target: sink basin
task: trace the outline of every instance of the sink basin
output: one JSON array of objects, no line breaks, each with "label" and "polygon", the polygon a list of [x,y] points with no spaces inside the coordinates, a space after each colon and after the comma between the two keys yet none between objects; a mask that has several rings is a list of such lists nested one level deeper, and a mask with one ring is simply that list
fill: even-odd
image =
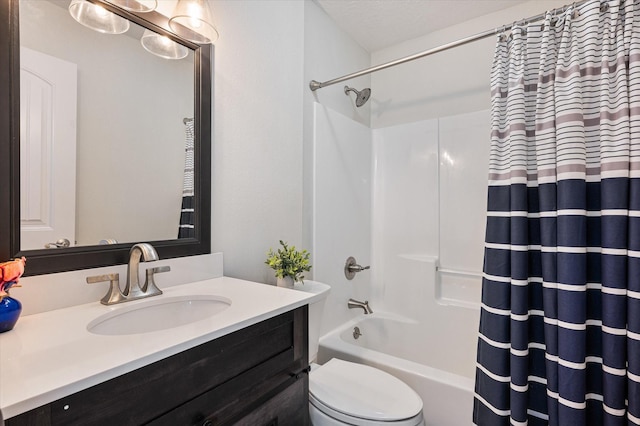
[{"label": "sink basin", "polygon": [[103,335],[125,335],[145,333],[169,329],[205,319],[215,315],[225,310],[231,305],[231,301],[223,297],[208,295],[199,295],[195,296],[182,296],[151,298],[141,303],[130,306],[125,305],[115,310],[102,315],[90,322],[87,327],[88,332]]}]

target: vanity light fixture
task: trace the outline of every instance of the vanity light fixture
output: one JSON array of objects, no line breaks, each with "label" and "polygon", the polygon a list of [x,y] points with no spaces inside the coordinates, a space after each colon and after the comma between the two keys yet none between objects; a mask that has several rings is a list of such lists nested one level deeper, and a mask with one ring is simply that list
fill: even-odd
[{"label": "vanity light fixture", "polygon": [[213,18],[209,7],[208,0],[179,0],[169,21],[169,25],[172,31],[180,37],[198,44],[213,44],[218,38],[219,34],[213,24]]},{"label": "vanity light fixture", "polygon": [[107,34],[120,34],[124,33],[128,30],[130,25],[128,20],[121,17],[105,9],[101,6],[90,2],[86,0],[73,0],[69,6],[69,12],[74,19],[81,24],[96,31]]},{"label": "vanity light fixture", "polygon": [[177,43],[171,40],[167,37],[147,29],[144,32],[141,38],[141,43],[144,49],[153,54],[162,58],[175,60],[185,58],[188,54],[188,49],[184,46]]},{"label": "vanity light fixture", "polygon": [[130,11],[141,13],[146,13],[155,10],[158,5],[156,0],[105,0],[110,3],[120,7],[121,8]]}]

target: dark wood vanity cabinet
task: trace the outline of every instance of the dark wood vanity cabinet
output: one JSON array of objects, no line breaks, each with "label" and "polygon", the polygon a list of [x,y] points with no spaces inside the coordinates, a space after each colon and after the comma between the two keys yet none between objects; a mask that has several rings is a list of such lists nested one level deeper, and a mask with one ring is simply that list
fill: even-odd
[{"label": "dark wood vanity cabinet", "polygon": [[6,426],[93,425],[165,425],[169,426],[194,425],[236,425],[293,426],[308,425],[308,365],[307,306],[303,306],[159,361],[7,420]]}]

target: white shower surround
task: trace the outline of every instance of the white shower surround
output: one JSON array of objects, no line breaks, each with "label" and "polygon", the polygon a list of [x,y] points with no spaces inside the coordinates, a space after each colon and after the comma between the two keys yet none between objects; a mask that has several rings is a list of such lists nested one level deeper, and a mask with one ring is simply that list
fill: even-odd
[{"label": "white shower surround", "polygon": [[313,245],[312,253],[313,279],[327,284],[332,287],[326,302],[321,329],[321,335],[351,319],[356,311],[346,309],[349,297],[365,301],[370,298],[371,288],[368,284],[371,272],[367,270],[357,274],[353,280],[347,280],[343,270],[347,258],[352,255],[362,265],[371,265],[371,160],[372,156],[371,129],[316,102],[314,116],[314,132]]},{"label": "white shower surround", "polygon": [[[368,300],[373,310],[402,316],[414,322],[412,327],[391,329],[403,336],[392,336],[399,345],[415,345],[417,353],[429,354],[420,360],[409,361],[400,368],[378,361],[379,356],[402,358],[378,341],[373,356],[371,347],[362,353],[348,345],[341,356],[378,366],[403,377],[427,402],[439,393],[437,385],[443,381],[429,379],[425,382],[404,375],[412,364],[418,371],[411,372],[421,378],[425,371],[453,371],[467,379],[464,392],[455,394],[461,398],[460,403],[469,405],[470,385],[474,374],[480,297],[488,155],[488,112],[483,111],[373,130],[317,103],[315,107],[314,176],[314,279],[332,285],[332,291],[325,308],[322,335],[341,328],[364,315],[361,310],[349,310],[346,305],[349,298]],[[348,255],[355,256],[361,264],[371,264],[371,270],[359,273],[352,282],[345,279],[342,268]],[[324,360],[343,349],[320,349]],[[442,273],[435,270],[438,266],[454,272]],[[438,367],[445,362],[455,367]]]},{"label": "white shower surround", "polygon": [[461,306],[474,309],[479,308],[484,239],[488,158],[489,117],[487,110],[477,112],[421,121],[373,130],[374,164],[372,222],[372,252],[374,266],[372,280],[375,296],[387,311],[404,313],[413,318],[429,321],[445,321],[453,318],[423,311],[423,301],[411,297],[413,286],[424,282],[424,276],[414,275],[407,261],[422,260],[425,256],[436,258],[440,271],[433,295],[442,304]]}]

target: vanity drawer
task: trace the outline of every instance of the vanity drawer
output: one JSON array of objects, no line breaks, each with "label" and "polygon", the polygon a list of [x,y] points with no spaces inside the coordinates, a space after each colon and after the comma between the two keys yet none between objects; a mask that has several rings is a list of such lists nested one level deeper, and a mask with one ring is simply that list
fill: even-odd
[{"label": "vanity drawer", "polygon": [[[222,385],[202,395],[149,423],[148,426],[173,426],[177,425],[194,426],[223,426],[240,424],[249,425],[286,424],[301,426],[307,423],[298,420],[307,418],[308,392],[308,374],[304,371],[296,373],[289,369],[273,374],[272,370],[278,362],[274,359],[243,374],[232,382]],[[273,419],[289,419],[284,423],[272,423]],[[256,420],[249,422],[249,418]]]},{"label": "vanity drawer", "polygon": [[308,414],[308,375],[305,374],[304,377],[294,382],[276,395],[233,424],[237,426],[305,426],[310,425],[310,420]]},{"label": "vanity drawer", "polygon": [[[182,409],[200,402],[206,416],[218,411],[225,418],[238,417],[238,406],[243,414],[272,395],[288,381],[295,381],[294,375],[307,366],[307,306],[293,310],[159,361],[7,420],[6,426],[39,425],[120,425],[165,424],[180,425],[191,424],[195,417]],[[173,423],[164,423],[160,420],[167,414],[172,414]]]}]

